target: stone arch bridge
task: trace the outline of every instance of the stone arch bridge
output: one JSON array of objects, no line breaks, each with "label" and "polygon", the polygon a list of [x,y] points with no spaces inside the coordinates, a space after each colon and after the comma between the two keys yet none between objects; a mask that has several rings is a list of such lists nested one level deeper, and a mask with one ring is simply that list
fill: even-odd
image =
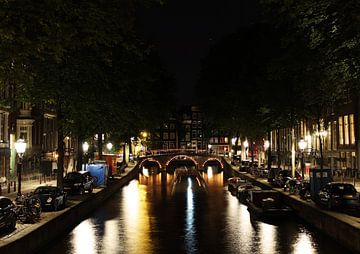
[{"label": "stone arch bridge", "polygon": [[196,169],[200,170],[205,167],[209,165],[217,165],[222,171],[227,163],[223,157],[206,153],[197,153],[189,151],[175,151],[173,152],[153,155],[139,158],[139,160],[137,164],[138,168],[155,166],[159,168],[161,171],[165,171],[175,165],[179,164],[186,165],[195,166]]}]

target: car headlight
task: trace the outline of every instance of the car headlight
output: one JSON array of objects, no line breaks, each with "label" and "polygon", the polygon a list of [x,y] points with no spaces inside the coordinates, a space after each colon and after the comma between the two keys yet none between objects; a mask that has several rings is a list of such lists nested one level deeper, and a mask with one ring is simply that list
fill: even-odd
[{"label": "car headlight", "polygon": [[80,184],[82,183],[75,183],[74,186],[78,186],[77,187],[82,185]]},{"label": "car headlight", "polygon": [[47,203],[51,203],[52,202],[52,198],[50,196],[47,200]]}]

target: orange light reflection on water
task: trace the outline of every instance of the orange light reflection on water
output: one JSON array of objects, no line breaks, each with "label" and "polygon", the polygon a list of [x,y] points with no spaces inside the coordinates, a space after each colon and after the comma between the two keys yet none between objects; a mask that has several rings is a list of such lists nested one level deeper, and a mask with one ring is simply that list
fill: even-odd
[{"label": "orange light reflection on water", "polygon": [[126,245],[125,249],[130,253],[152,253],[152,245],[150,237],[150,226],[149,215],[148,211],[147,202],[145,202],[146,196],[146,186],[140,185],[138,181],[131,181],[129,185],[124,190],[123,200],[122,201],[124,205],[123,213],[124,219],[124,230],[126,233],[125,237],[126,239],[125,243]]}]

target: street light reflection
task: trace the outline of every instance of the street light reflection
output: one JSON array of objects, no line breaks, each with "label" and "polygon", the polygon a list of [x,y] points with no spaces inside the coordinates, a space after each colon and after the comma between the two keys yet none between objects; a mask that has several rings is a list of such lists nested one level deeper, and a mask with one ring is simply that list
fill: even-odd
[{"label": "street light reflection", "polygon": [[301,233],[300,233],[298,238],[295,244],[294,245],[294,254],[309,254],[314,253],[314,246],[312,245],[312,241],[310,235],[304,232],[303,232]]},{"label": "street light reflection", "polygon": [[124,206],[123,211],[123,215],[124,219],[123,223],[126,234],[124,237],[126,240],[126,245],[125,249],[129,251],[128,253],[151,253],[152,240],[150,238],[150,230],[149,213],[146,200],[146,186],[140,185],[138,181],[133,180],[125,189],[124,187],[124,193],[122,202]]},{"label": "street light reflection", "polygon": [[[97,240],[95,236],[95,232],[96,232],[95,226],[91,219],[88,219],[79,224],[74,230],[71,236],[71,241],[70,241],[72,245],[71,247],[72,249],[71,253],[78,254],[87,253],[89,254],[96,253],[97,248],[96,247],[98,241]],[[86,239],[86,244],[84,244],[84,239]]]},{"label": "street light reflection", "polygon": [[192,182],[190,178],[188,178],[187,197],[186,217],[185,238],[185,248],[188,253],[190,253],[194,250],[196,246],[195,239],[196,239],[195,234],[196,234],[194,226],[194,202],[193,198]]},{"label": "street light reflection", "polygon": [[276,245],[277,241],[276,232],[276,228],[272,225],[264,223],[262,223],[259,225],[260,229],[260,240],[261,238],[260,245],[261,253],[276,253]]},{"label": "street light reflection", "polygon": [[207,175],[209,179],[213,177],[213,168],[210,166],[208,166],[207,171]]}]

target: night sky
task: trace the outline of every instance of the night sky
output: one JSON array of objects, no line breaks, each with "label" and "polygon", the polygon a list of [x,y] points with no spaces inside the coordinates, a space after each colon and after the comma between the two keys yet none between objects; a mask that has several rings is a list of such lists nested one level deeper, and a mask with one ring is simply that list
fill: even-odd
[{"label": "night sky", "polygon": [[242,26],[246,26],[253,22],[255,18],[255,0],[224,0],[220,1],[202,0],[167,0],[166,6],[163,6],[139,11],[139,27],[146,39],[155,44],[158,48],[162,58],[169,71],[175,75],[177,89],[176,94],[178,104],[192,104],[196,103],[194,93],[194,86],[197,81],[201,65],[201,60],[207,56],[210,46],[221,38],[229,34],[236,32],[238,27]]}]

